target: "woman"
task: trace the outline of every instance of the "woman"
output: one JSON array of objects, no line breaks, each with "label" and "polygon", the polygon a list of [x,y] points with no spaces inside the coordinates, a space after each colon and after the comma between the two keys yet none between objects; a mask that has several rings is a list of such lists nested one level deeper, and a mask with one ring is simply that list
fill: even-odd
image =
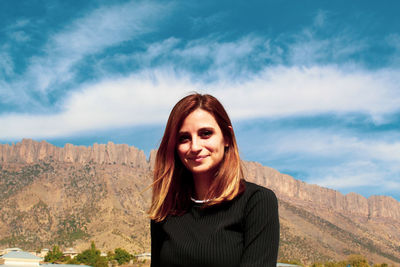
[{"label": "woman", "polygon": [[188,266],[192,267],[225,266],[276,266],[279,237],[279,224],[277,199],[272,191],[244,180],[236,141],[229,117],[220,102],[211,95],[192,94],[180,100],[171,111],[161,143],[156,156],[154,175],[152,204],[149,212],[151,220],[151,266]]}]

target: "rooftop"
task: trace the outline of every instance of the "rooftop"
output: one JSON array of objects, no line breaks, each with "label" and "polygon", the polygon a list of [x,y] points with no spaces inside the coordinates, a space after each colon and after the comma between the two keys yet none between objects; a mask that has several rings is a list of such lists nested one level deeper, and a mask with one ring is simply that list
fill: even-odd
[{"label": "rooftop", "polygon": [[0,258],[7,259],[21,259],[38,260],[42,260],[42,258],[36,256],[31,254],[31,253],[26,252],[22,251],[11,251],[6,254],[0,257]]}]

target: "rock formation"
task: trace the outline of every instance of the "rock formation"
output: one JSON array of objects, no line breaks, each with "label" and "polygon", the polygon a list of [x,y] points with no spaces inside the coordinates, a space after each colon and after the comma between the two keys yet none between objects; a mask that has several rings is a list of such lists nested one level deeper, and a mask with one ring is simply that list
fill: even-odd
[{"label": "rock formation", "polygon": [[75,146],[71,144],[67,144],[62,148],[51,145],[45,141],[37,142],[30,139],[23,139],[22,142],[10,146],[9,144],[0,145],[0,163],[36,163],[40,161],[45,161],[52,160],[57,162],[74,163],[87,163],[91,162],[101,164],[106,164],[110,163],[115,164],[125,164],[139,168],[149,168],[150,166],[146,159],[144,152],[134,147],[131,147],[125,144],[115,144],[110,141],[107,145],[103,144],[95,144],[91,147],[79,146]]},{"label": "rock formation", "polygon": [[[91,240],[95,240],[97,246],[105,251],[124,246],[131,251],[144,252],[150,249],[148,221],[146,214],[150,199],[151,190],[145,190],[151,183],[156,151],[152,151],[147,161],[144,152],[134,147],[114,143],[98,144],[89,147],[67,144],[63,147],[57,147],[44,141],[38,142],[24,138],[21,142],[11,145],[0,143],[0,246],[17,246],[33,249],[54,244],[86,248]],[[367,198],[355,193],[344,195],[337,191],[306,183],[255,162],[243,162],[246,179],[272,189],[278,195],[281,225],[280,258],[297,258],[306,263],[329,259],[343,259],[347,254],[358,253],[367,255],[370,260],[395,264],[400,264],[400,203],[391,197],[381,196],[372,196]]]},{"label": "rock formation", "polygon": [[246,177],[257,183],[273,189],[280,198],[305,205],[312,203],[313,206],[317,206],[352,215],[373,218],[388,218],[400,221],[400,203],[391,197],[383,196],[372,196],[368,199],[356,193],[351,193],[344,195],[338,191],[306,183],[295,179],[288,175],[282,174],[273,169],[254,162],[244,162],[245,169],[247,173]]}]

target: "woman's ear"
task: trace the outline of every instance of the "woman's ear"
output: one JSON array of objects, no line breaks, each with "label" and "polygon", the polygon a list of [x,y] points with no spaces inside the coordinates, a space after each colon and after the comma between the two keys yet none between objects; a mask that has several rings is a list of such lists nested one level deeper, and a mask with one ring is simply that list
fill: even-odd
[{"label": "woman's ear", "polygon": [[[224,139],[225,143],[225,147],[229,147],[230,139],[229,141],[230,138],[226,136],[225,138],[224,136],[225,141]],[[233,136],[233,130],[232,126],[228,126],[229,129],[231,133],[231,135],[229,136]]]}]

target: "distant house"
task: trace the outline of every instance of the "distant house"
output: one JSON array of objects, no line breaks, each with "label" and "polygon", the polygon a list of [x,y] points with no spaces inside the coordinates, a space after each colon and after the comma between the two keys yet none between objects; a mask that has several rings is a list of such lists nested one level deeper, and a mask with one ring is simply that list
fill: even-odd
[{"label": "distant house", "polygon": [[21,266],[39,266],[40,261],[44,260],[43,259],[43,258],[35,256],[30,253],[22,251],[11,251],[7,253],[0,257],[3,261],[2,267],[9,266],[14,266],[12,267]]},{"label": "distant house", "polygon": [[277,263],[277,267],[302,267],[299,265],[292,264],[282,263]]},{"label": "distant house", "polygon": [[141,253],[143,254],[137,254],[133,256],[139,261],[151,260],[151,253]]},{"label": "distant house", "polygon": [[78,254],[78,252],[73,248],[67,248],[64,252],[63,250],[63,255],[66,256],[70,256],[71,258],[71,259],[77,256]]},{"label": "distant house", "polygon": [[0,256],[1,256],[8,253],[12,251],[22,251],[22,249],[18,248],[5,248],[7,249],[0,250]]},{"label": "distant house", "polygon": [[82,265],[60,264],[46,264],[48,263],[43,264],[39,263],[44,260],[43,259],[42,257],[38,257],[30,253],[22,251],[10,251],[0,257],[0,267],[89,267],[91,266]]}]

